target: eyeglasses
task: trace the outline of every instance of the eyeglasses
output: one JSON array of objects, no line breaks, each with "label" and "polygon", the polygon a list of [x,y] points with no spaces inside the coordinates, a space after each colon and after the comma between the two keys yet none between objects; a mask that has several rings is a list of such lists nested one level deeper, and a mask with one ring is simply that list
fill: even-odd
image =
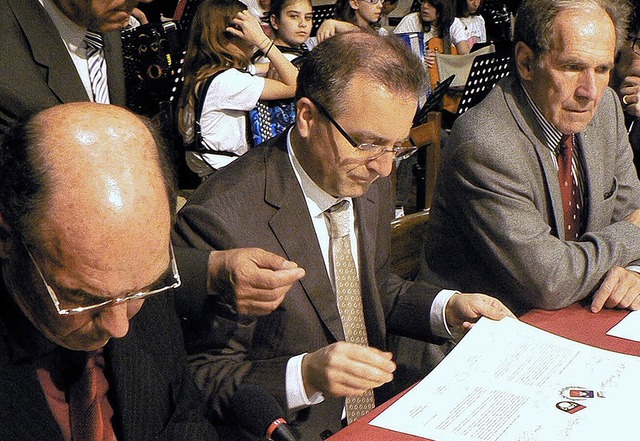
[{"label": "eyeglasses", "polygon": [[640,55],[640,37],[633,37],[632,40],[632,48],[633,52],[637,55]]},{"label": "eyeglasses", "polygon": [[417,151],[417,147],[413,145],[404,145],[392,146],[390,149],[373,143],[357,143],[342,127],[328,112],[325,108],[312,98],[307,97],[318,109],[333,125],[350,144],[359,151],[368,153],[367,160],[372,160],[377,158],[386,153],[393,153],[395,158],[399,160],[405,159],[409,157]]},{"label": "eyeglasses", "polygon": [[384,0],[362,0],[373,5],[375,5],[381,2],[385,3],[384,2]]},{"label": "eyeglasses", "polygon": [[87,304],[83,306],[69,307],[63,306],[54,290],[46,280],[39,266],[26,245],[25,246],[27,252],[48,292],[53,303],[59,315],[66,316],[74,315],[98,309],[118,305],[129,301],[141,299],[181,286],[181,279],[178,270],[174,252],[172,245],[170,243],[170,269],[147,290],[130,294],[120,297],[93,303],[93,300],[85,301]]}]

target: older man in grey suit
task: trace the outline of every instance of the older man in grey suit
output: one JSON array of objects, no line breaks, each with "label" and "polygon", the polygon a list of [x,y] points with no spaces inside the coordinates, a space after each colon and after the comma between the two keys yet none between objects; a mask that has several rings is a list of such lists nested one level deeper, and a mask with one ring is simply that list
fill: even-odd
[{"label": "older man in grey suit", "polygon": [[447,285],[495,294],[518,312],[533,307],[549,309],[560,308],[593,295],[590,309],[596,313],[601,307],[639,309],[640,276],[632,266],[640,257],[640,185],[634,169],[621,106],[615,94],[607,85],[617,46],[623,40],[629,7],[625,0],[525,0],[517,16],[515,56],[517,74],[500,83],[481,104],[460,118],[454,126],[436,190],[422,276]]}]

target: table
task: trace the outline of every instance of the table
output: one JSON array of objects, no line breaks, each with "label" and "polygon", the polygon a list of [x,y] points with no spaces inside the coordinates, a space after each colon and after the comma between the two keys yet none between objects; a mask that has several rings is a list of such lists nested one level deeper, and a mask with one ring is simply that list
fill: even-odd
[{"label": "table", "polygon": [[[525,322],[544,330],[569,339],[601,348],[632,355],[640,356],[640,342],[632,341],[606,335],[606,332],[626,316],[630,311],[613,309],[604,309],[596,314],[591,312],[588,305],[576,303],[563,309],[554,311],[533,310],[523,315],[520,319]],[[367,424],[407,392],[405,391],[385,403],[377,407],[373,411],[329,438],[330,441],[425,441],[425,438],[400,433]]]}]

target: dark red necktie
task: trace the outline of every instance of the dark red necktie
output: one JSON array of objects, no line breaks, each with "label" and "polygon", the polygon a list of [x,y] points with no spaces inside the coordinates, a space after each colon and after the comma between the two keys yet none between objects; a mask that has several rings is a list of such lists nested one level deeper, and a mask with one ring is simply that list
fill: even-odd
[{"label": "dark red necktie", "polygon": [[558,168],[558,178],[561,190],[562,197],[565,229],[564,232],[565,240],[578,240],[580,232],[580,202],[578,189],[572,174],[572,163],[574,151],[573,139],[573,135],[562,135],[559,151],[557,156]]},{"label": "dark red necktie", "polygon": [[70,421],[72,437],[73,441],[95,441],[104,439],[104,431],[101,408],[98,393],[98,368],[96,365],[96,354],[92,353],[88,358],[84,369],[79,379],[71,385],[69,392],[70,396],[69,399]]}]

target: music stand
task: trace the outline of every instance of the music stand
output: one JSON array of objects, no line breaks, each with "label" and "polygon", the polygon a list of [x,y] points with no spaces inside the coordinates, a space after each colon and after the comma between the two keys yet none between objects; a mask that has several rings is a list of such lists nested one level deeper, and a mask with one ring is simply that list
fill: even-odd
[{"label": "music stand", "polygon": [[455,75],[451,75],[451,76],[440,82],[432,92],[423,106],[416,114],[413,121],[413,126],[423,125],[427,120],[429,112],[437,111],[436,112],[442,111],[443,99],[455,77]]},{"label": "music stand", "polygon": [[323,5],[316,5],[312,6],[313,15],[312,22],[312,30],[310,35],[313,37],[316,35],[318,29],[324,20],[334,18],[335,4],[325,4]]},{"label": "music stand", "polygon": [[499,80],[509,74],[512,56],[508,54],[496,52],[477,56],[472,65],[462,96],[456,115],[459,116],[480,102],[490,91]]}]

